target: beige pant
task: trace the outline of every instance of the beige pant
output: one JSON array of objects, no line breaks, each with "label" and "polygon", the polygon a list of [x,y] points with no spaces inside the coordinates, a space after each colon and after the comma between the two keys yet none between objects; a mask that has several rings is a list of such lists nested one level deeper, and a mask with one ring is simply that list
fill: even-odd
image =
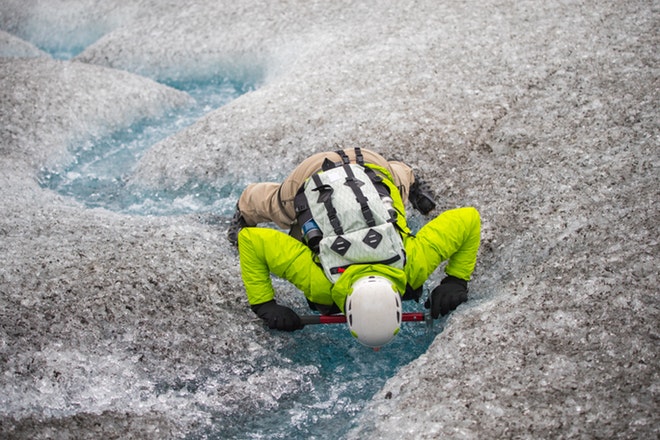
[{"label": "beige pant", "polygon": [[[307,179],[313,174],[321,169],[323,163],[326,158],[336,163],[341,163],[341,156],[334,152],[322,152],[311,156],[302,162],[281,184],[269,182],[254,183],[247,186],[238,201],[238,207],[247,224],[252,226],[265,222],[275,222],[280,228],[288,229],[295,223],[296,217],[294,205],[295,195]],[[365,149],[361,149],[365,163],[370,163],[386,168],[393,176],[395,185],[399,188],[403,202],[407,202],[410,186],[415,182],[412,168],[402,162],[396,161],[388,161],[375,152]],[[345,152],[354,164],[355,161],[355,149],[346,149]]]}]

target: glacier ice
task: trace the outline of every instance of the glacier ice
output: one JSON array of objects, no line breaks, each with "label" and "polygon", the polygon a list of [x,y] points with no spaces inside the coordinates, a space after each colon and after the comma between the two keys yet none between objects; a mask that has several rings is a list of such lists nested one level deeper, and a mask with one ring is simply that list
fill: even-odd
[{"label": "glacier ice", "polygon": [[[223,435],[222,422],[238,418],[223,434],[263,438],[284,419],[290,429],[274,435],[311,437],[310,426],[347,427],[333,433],[346,438],[507,438],[644,438],[658,435],[658,207],[657,8],[648,2],[477,1],[293,2],[29,0],[1,0],[0,5],[0,207],[0,431],[4,437],[37,438],[56,433],[62,437],[210,438]],[[413,357],[364,404],[343,399],[344,383],[329,384],[322,399],[301,403],[296,396],[314,397],[325,372],[312,358],[328,352],[294,348],[309,343],[345,345],[346,356],[372,361],[338,328],[311,328],[290,337],[267,332],[245,306],[236,255],[224,239],[225,220],[195,215],[137,215],[93,207],[38,185],[39,172],[66,164],[75,156],[72,147],[190,105],[193,96],[174,87],[214,76],[258,85],[227,105],[207,112],[198,121],[163,139],[143,156],[127,181],[159,191],[218,185],[229,173],[237,186],[251,179],[278,179],[310,153],[340,145],[369,147],[412,164],[438,192],[440,208],[474,204],[484,217],[481,256],[471,287],[471,300],[442,323],[427,351]],[[305,307],[295,289],[282,282],[277,290],[296,307]],[[352,376],[359,385],[359,367]]]}]

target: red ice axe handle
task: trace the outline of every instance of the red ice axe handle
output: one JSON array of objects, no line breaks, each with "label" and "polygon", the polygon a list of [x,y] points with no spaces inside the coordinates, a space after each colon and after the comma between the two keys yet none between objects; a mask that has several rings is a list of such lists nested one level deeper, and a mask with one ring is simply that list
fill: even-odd
[{"label": "red ice axe handle", "polygon": [[[346,315],[303,315],[305,316],[300,316],[301,322],[304,325],[331,324],[346,323]],[[423,312],[419,312],[402,313],[402,322],[425,322],[425,317]]]}]

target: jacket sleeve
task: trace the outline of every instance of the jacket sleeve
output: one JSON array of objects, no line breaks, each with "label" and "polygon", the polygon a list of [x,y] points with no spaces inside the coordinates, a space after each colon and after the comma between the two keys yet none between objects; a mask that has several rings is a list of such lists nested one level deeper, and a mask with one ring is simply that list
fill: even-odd
[{"label": "jacket sleeve", "polygon": [[475,208],[467,207],[445,211],[423,227],[416,236],[407,238],[405,245],[407,254],[408,262],[405,268],[409,283],[413,288],[417,288],[423,284],[431,273],[444,261],[449,260],[444,272],[468,282],[475,267],[480,241],[481,222],[479,213]]},{"label": "jacket sleeve", "polygon": [[270,278],[271,274],[287,280],[301,290],[309,300],[321,304],[333,305],[331,294],[332,285],[323,272],[321,268],[314,263],[312,251],[304,244],[282,232],[273,229],[265,228],[248,227],[241,230],[238,237],[238,245],[242,278],[244,283],[249,304],[254,305],[266,302],[275,298],[275,292]]}]

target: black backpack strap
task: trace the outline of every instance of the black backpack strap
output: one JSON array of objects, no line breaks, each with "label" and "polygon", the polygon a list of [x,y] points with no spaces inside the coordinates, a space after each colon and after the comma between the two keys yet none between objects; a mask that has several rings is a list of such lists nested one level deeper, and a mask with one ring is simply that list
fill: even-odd
[{"label": "black backpack strap", "polygon": [[350,164],[350,159],[346,153],[342,150],[336,150],[336,155],[337,153],[340,157],[344,165],[345,164]]},{"label": "black backpack strap", "polygon": [[[355,163],[356,163],[362,166],[365,166],[364,159],[364,157],[359,146],[354,148],[356,158]],[[335,152],[339,155],[341,159],[343,164],[349,164],[351,163],[350,159],[346,153],[342,150],[336,150]]]},{"label": "black backpack strap", "polygon": [[368,199],[364,195],[360,188],[365,183],[358,180],[355,176],[352,169],[349,165],[344,165],[344,169],[347,175],[345,185],[349,186],[355,195],[357,201],[360,205],[362,214],[368,226],[372,227],[376,225],[372,212],[368,204]]},{"label": "black backpack strap", "polygon": [[[387,198],[391,198],[391,193],[389,188],[384,182],[384,177],[371,168],[365,166],[363,169],[372,182],[378,193],[381,199]],[[398,224],[396,223],[397,215],[396,210],[390,208],[390,218],[388,221],[395,224],[398,229]]]},{"label": "black backpack strap", "polygon": [[303,185],[296,194],[294,198],[294,207],[296,216],[296,220],[301,230],[302,235],[302,227],[308,220],[312,218],[311,209],[310,211],[309,203],[304,191],[305,186]]},{"label": "black backpack strap", "polygon": [[337,211],[332,203],[332,196],[333,189],[328,185],[323,184],[318,175],[319,174],[314,174],[312,178],[317,187],[312,190],[314,191],[318,191],[319,195],[318,202],[324,204],[331,225],[336,235],[343,235],[344,232],[339,219],[337,215]]},{"label": "black backpack strap", "polygon": [[297,215],[300,213],[305,211],[309,209],[309,205],[306,197],[304,191],[305,186],[304,185],[299,188],[294,198],[294,208]]},{"label": "black backpack strap", "polygon": [[[401,255],[396,255],[384,260],[376,261],[365,263],[353,263],[356,264],[375,264],[390,265],[402,259]],[[342,273],[349,267],[354,264],[348,264],[348,265],[336,267],[332,267],[328,270],[331,274],[335,274]]]},{"label": "black backpack strap", "polygon": [[364,158],[361,151],[360,147],[355,147],[356,163],[362,166],[364,166]]},{"label": "black backpack strap", "polygon": [[390,191],[386,184],[382,182],[384,179],[381,175],[371,168],[365,166],[364,171],[370,179],[374,185],[378,192],[381,198],[386,197],[390,197],[391,195]]}]

